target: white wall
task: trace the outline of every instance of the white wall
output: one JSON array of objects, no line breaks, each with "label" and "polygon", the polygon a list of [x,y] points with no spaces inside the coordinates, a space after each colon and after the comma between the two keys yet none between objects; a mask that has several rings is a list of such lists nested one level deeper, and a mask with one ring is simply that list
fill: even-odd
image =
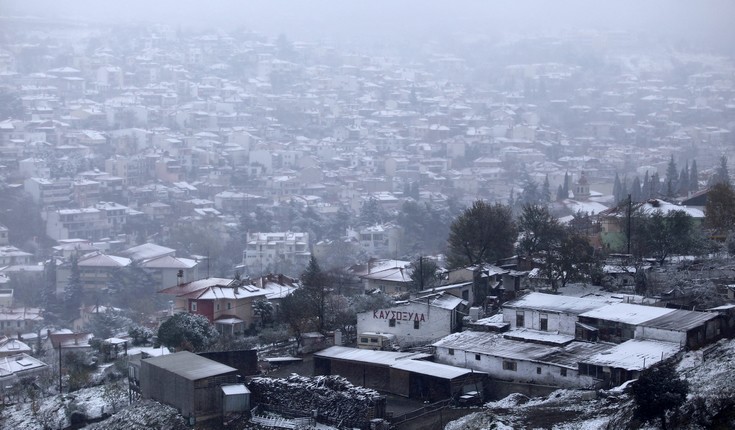
[{"label": "white wall", "polygon": [[[557,386],[561,388],[584,388],[593,387],[598,381],[591,377],[584,375],[580,375],[576,369],[567,369],[567,376],[561,376],[561,366],[545,363],[540,363],[518,360],[510,360],[495,356],[480,354],[480,360],[476,360],[476,353],[454,349],[454,355],[449,355],[449,348],[443,347],[437,347],[435,353],[436,362],[485,372],[492,378],[518,382]],[[516,371],[503,369],[503,360],[516,362]],[[541,368],[541,374],[537,373],[537,368]]]},{"label": "white wall", "polygon": [[686,345],[686,332],[681,332],[649,327],[637,326],[635,332],[634,339],[656,340],[669,342],[682,345]]},{"label": "white wall", "polygon": [[578,319],[576,314],[561,313],[524,309],[505,308],[503,311],[503,321],[511,324],[511,330],[516,328],[516,319],[517,313],[524,312],[524,327],[536,330],[541,330],[540,323],[542,313],[547,317],[548,325],[547,331],[574,336],[575,334],[576,323]]},{"label": "white wall", "polygon": [[[451,333],[451,324],[453,316],[453,311],[417,303],[410,303],[404,306],[398,306],[375,311],[364,312],[357,315],[357,333],[371,332],[390,333],[396,335],[396,342],[402,347],[419,344],[425,344],[439,339]],[[390,327],[389,322],[391,318],[395,318],[395,327]],[[419,329],[414,329],[414,322],[417,318],[419,322]]]}]

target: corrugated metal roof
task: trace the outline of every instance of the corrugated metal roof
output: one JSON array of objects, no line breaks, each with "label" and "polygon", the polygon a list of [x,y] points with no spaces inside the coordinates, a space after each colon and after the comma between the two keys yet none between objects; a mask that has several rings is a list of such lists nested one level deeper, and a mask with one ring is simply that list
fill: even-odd
[{"label": "corrugated metal roof", "polygon": [[678,331],[687,331],[703,324],[708,321],[718,317],[718,314],[677,309],[660,317],[647,321],[640,325],[647,327]]},{"label": "corrugated metal roof", "polygon": [[580,360],[598,352],[611,348],[611,344],[580,342],[573,342],[563,347],[542,345],[528,342],[505,339],[502,334],[467,331],[450,335],[432,345],[439,347],[450,348],[471,353],[478,353],[513,360],[518,360],[553,364],[573,369],[577,369],[577,364]]},{"label": "corrugated metal roof", "polygon": [[674,309],[622,303],[617,303],[608,305],[580,314],[579,316],[634,325],[639,325],[675,311]]},{"label": "corrugated metal roof", "polygon": [[607,366],[629,370],[642,370],[651,366],[678,353],[683,348],[679,345],[674,343],[633,339],[608,349],[579,362],[601,366]]},{"label": "corrugated metal roof", "polygon": [[605,298],[583,298],[532,292],[518,299],[505,303],[502,308],[531,309],[541,311],[565,313],[575,314],[579,314],[619,301]]},{"label": "corrugated metal roof", "polygon": [[402,360],[390,366],[392,368],[444,379],[453,379],[473,373],[483,374],[483,372],[471,371],[473,370],[422,360]]},{"label": "corrugated metal roof", "polygon": [[205,378],[229,373],[238,371],[237,369],[186,351],[182,351],[174,354],[164,355],[142,360],[154,366],[171,372],[189,380],[197,380]]},{"label": "corrugated metal roof", "polygon": [[421,359],[430,357],[431,354],[405,352],[377,351],[337,346],[333,346],[324,350],[314,353],[314,356],[319,357],[341,360],[363,362],[377,365],[390,366],[400,360],[411,359]]}]

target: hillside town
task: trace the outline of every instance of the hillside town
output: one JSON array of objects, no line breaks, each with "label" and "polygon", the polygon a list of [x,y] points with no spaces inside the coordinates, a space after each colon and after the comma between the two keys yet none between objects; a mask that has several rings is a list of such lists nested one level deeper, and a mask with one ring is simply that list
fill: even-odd
[{"label": "hillside town", "polygon": [[[424,44],[418,52],[382,52],[341,41],[329,44],[246,30],[189,29],[166,24],[97,24],[66,19],[8,15],[0,13],[0,419],[25,428],[150,428],[443,428],[450,420],[474,418],[487,425],[552,428],[519,412],[554,397],[602,403],[613,397],[634,410],[636,391],[652,372],[673,371],[673,381],[692,379],[688,389],[701,388],[706,357],[727,357],[735,335],[735,195],[727,160],[735,160],[735,65],[731,57],[668,43],[644,34],[610,31],[570,31],[552,36],[523,35],[494,44],[479,38]],[[599,428],[629,428],[654,419],[677,422],[679,409],[693,408],[701,423],[733,424],[732,403],[711,393],[706,408],[686,403],[684,399],[650,415],[607,417]],[[516,409],[512,418],[497,418],[507,409]],[[464,417],[487,410],[498,416]]]}]

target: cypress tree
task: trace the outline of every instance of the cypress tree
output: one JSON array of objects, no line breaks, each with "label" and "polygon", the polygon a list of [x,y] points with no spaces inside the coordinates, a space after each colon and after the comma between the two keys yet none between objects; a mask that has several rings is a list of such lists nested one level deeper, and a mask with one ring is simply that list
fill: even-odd
[{"label": "cypress tree", "polygon": [[692,160],[692,164],[690,169],[689,178],[689,189],[691,192],[695,192],[699,190],[698,175],[698,171],[697,167],[696,160]]}]

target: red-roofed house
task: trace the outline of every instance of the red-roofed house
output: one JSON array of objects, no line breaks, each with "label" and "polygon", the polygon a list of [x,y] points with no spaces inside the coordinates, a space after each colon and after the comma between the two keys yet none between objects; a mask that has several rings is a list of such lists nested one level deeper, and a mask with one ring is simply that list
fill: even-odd
[{"label": "red-roofed house", "polygon": [[256,321],[256,317],[253,311],[253,304],[256,300],[265,299],[269,291],[239,279],[217,278],[207,278],[167,288],[158,292],[174,296],[173,312],[188,312],[206,316],[222,333],[234,333],[241,332]]}]

